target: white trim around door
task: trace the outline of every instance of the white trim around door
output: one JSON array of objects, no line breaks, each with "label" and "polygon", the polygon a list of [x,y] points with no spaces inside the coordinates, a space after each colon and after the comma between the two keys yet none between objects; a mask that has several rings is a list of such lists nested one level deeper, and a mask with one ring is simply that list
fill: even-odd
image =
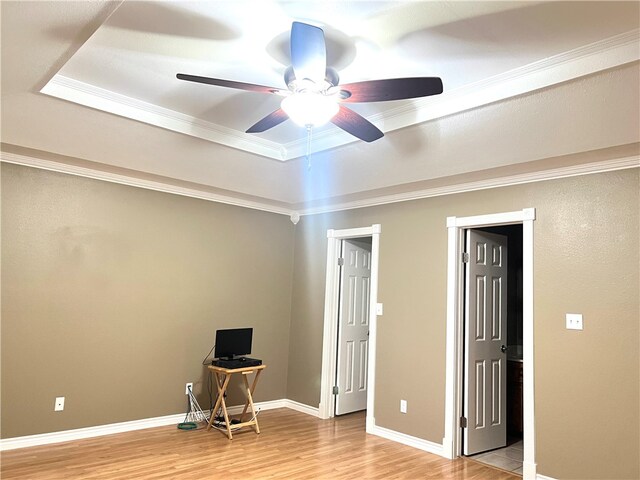
[{"label": "white trim around door", "polygon": [[375,426],[374,413],[376,338],[378,283],[378,270],[379,242],[381,231],[381,225],[375,224],[369,227],[335,230],[331,229],[327,231],[328,244],[327,249],[327,260],[322,361],[321,384],[321,391],[319,409],[319,418],[326,419],[333,417],[335,408],[335,398],[333,394],[333,388],[335,380],[336,364],[338,317],[339,269],[338,260],[340,253],[340,244],[343,239],[367,237],[372,237],[370,300],[370,319],[368,364],[367,379],[367,402],[366,425],[367,432],[371,433]]},{"label": "white trim around door", "polygon": [[536,479],[535,446],[534,396],[533,287],[533,223],[535,219],[535,208],[528,208],[518,211],[466,217],[447,217],[448,241],[446,355],[445,418],[445,435],[443,439],[443,452],[446,457],[453,459],[461,455],[461,432],[459,420],[461,416],[462,378],[463,364],[462,360],[463,348],[463,305],[464,301],[462,259],[464,230],[470,228],[515,224],[522,224],[523,232],[523,419],[524,441],[523,480],[532,480]]}]

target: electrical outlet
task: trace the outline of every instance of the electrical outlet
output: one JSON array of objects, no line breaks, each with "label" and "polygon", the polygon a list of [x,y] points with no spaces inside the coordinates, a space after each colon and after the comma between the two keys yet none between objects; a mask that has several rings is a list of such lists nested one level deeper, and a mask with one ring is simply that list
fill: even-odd
[{"label": "electrical outlet", "polygon": [[582,314],[566,314],[566,329],[583,330],[583,321]]},{"label": "electrical outlet", "polygon": [[405,400],[400,400],[400,412],[406,414],[407,412],[407,401]]},{"label": "electrical outlet", "polygon": [[193,391],[193,383],[189,382],[190,383],[186,383],[185,388],[185,395],[187,395],[189,394],[189,390]]},{"label": "electrical outlet", "polygon": [[54,405],[54,411],[63,411],[64,409],[65,397],[56,397]]}]

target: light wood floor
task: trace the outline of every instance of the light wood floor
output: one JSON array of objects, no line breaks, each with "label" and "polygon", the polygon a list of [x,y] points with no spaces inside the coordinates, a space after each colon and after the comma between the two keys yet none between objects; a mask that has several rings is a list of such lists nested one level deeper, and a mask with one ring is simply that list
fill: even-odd
[{"label": "light wood floor", "polygon": [[261,435],[256,435],[250,428],[236,433],[230,442],[221,432],[204,430],[180,431],[174,426],[149,429],[51,445],[27,448],[2,452],[0,473],[3,480],[122,479],[264,479],[444,479],[521,480],[519,476],[462,458],[452,461],[365,433],[363,413],[357,413],[325,421],[288,409],[264,411],[259,416]]}]

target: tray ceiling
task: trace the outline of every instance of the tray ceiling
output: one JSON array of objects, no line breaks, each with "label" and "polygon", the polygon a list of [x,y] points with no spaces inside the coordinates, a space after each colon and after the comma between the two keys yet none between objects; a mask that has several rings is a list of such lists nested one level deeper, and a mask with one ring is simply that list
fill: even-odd
[{"label": "tray ceiling", "polygon": [[[0,160],[275,212],[301,214],[356,207],[611,169],[637,167],[640,156],[640,2],[508,2],[414,1],[384,2],[232,0],[159,2],[106,0],[68,2],[3,0],[0,4],[2,62]],[[283,87],[282,75],[288,63],[288,33],[294,19],[321,26],[326,32],[329,64],[338,69],[342,83],[407,76],[439,76],[444,82],[444,94],[416,100],[353,106],[386,134],[373,143],[359,141],[331,125],[313,130],[310,159],[306,158],[305,131],[288,121],[258,136],[243,132],[279,104],[277,97],[176,80],[177,72]]]},{"label": "tray ceiling", "polygon": [[[254,1],[176,2],[123,2],[48,81],[41,92],[69,101],[283,162],[306,154],[306,131],[289,121],[257,136],[243,131],[279,106],[280,97],[179,81],[175,74],[179,72],[284,88],[283,73],[289,62],[289,29],[295,19],[323,27],[327,39],[328,63],[339,71],[342,83],[392,77],[439,76],[444,80],[444,94],[415,100],[350,105],[386,133],[519,95],[637,60],[638,24],[636,2],[613,4],[606,2],[346,2],[293,2],[260,0]],[[315,153],[359,140],[331,125],[314,129],[311,150]]]}]

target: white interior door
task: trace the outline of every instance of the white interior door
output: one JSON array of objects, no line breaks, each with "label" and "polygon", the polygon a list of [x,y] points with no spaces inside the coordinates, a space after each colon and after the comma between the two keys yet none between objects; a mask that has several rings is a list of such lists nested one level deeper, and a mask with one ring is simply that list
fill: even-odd
[{"label": "white interior door", "polygon": [[468,455],[506,446],[506,392],[507,294],[507,237],[475,230],[467,230],[465,251],[468,255],[465,272],[465,389],[463,410],[466,424],[463,434],[463,454]]},{"label": "white interior door", "polygon": [[335,416],[367,409],[367,379],[369,340],[369,312],[371,263],[371,245],[357,240],[342,240],[342,259],[340,306],[339,310],[336,384],[338,388],[335,404]]}]

